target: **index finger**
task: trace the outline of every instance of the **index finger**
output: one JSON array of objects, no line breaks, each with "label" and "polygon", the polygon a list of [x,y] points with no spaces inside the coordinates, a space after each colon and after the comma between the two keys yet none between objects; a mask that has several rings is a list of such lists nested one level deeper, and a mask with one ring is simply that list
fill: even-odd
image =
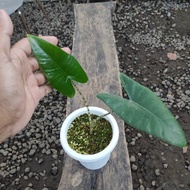
[{"label": "index finger", "polygon": [[1,37],[0,44],[0,53],[2,57],[5,56],[8,58],[9,57],[10,47],[11,46],[10,43],[11,38],[13,30],[13,26],[12,22],[10,18],[6,12],[4,10],[0,9],[0,39]]},{"label": "index finger", "polygon": [[[12,50],[20,50],[24,51],[27,56],[31,55],[31,51],[32,52],[30,44],[28,39],[27,38],[23,38],[23,39],[16,43],[12,48]],[[41,36],[43,37],[39,37],[55,45],[57,45],[58,41],[58,39],[56,37],[52,36]]]}]

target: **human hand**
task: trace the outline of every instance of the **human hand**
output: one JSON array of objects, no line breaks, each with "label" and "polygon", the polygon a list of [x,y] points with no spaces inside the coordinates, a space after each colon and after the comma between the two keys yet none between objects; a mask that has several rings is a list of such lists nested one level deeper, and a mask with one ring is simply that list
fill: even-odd
[{"label": "human hand", "polygon": [[[0,10],[0,34],[1,38],[0,43],[0,143],[7,138],[14,135],[23,129],[27,124],[31,118],[34,111],[40,100],[52,90],[51,85],[45,84],[46,79],[42,72],[38,71],[39,67],[36,59],[31,56],[31,48],[29,42],[27,38],[25,38],[16,43],[12,48],[10,42],[13,30],[13,25],[9,17],[4,10]],[[57,38],[52,36],[44,36],[42,38],[55,45],[58,43]],[[70,54],[70,50],[67,48],[62,48]]]}]

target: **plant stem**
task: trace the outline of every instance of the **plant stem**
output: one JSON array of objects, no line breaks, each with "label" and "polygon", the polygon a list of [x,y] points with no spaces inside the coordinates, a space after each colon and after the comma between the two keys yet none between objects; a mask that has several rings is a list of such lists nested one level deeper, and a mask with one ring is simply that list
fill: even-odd
[{"label": "plant stem", "polygon": [[107,113],[106,113],[102,115],[97,117],[95,121],[97,121],[106,116],[110,114],[110,112],[109,112]]},{"label": "plant stem", "polygon": [[21,11],[19,9],[18,14],[19,14],[23,25],[26,32],[27,33],[29,34],[30,32],[25,20],[23,16],[22,15]]},{"label": "plant stem", "polygon": [[85,98],[79,88],[72,82],[73,85],[81,97],[84,103],[87,108],[88,115],[89,121],[90,130],[90,134],[92,134],[93,130],[93,127],[96,122],[102,118],[110,114],[110,112],[107,113],[97,117],[93,122],[92,120],[89,108],[89,106]]},{"label": "plant stem", "polygon": [[81,96],[84,103],[87,108],[88,115],[89,119],[90,133],[91,134],[92,134],[93,128],[91,116],[88,103],[87,102],[85,98],[82,94],[78,87],[72,82],[73,85],[79,94]]},{"label": "plant stem", "polygon": [[50,20],[44,8],[39,0],[35,0],[37,4],[42,11],[48,21],[49,23],[50,21]]}]

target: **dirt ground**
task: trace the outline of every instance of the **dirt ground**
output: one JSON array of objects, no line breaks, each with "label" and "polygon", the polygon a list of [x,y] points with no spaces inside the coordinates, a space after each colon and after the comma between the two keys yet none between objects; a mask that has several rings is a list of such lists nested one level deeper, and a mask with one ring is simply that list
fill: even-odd
[{"label": "dirt ground", "polygon": [[[126,125],[126,139],[130,156],[134,190],[182,190],[186,190],[190,189],[190,82],[190,5],[189,1],[137,1],[122,1],[116,8],[113,18],[113,25],[121,71],[133,78],[137,81],[153,90],[166,104],[177,119],[183,128],[188,142],[188,149],[186,153],[183,153],[182,149],[168,145],[151,136],[135,130]],[[59,130],[61,125],[61,121],[65,116],[65,98],[55,91],[41,101],[26,129],[15,137],[6,141],[0,145],[0,189],[4,190],[27,189],[25,190],[34,189],[53,190],[57,188],[61,175],[63,152],[59,142]],[[20,9],[32,34],[52,35],[56,35],[60,41],[58,45],[72,47],[72,40],[74,25],[73,2],[67,1],[60,1],[56,2],[42,3],[51,20],[50,24],[46,19],[35,3],[25,3]],[[25,36],[25,33],[18,11],[11,15],[14,25],[14,31],[12,44]]]},{"label": "dirt ground", "polygon": [[[141,2],[133,3],[127,7],[118,8],[116,15],[122,15],[117,18],[121,24],[116,24],[115,33],[121,66],[122,70],[126,71],[127,74],[146,86],[150,88],[160,96],[162,100],[166,103],[174,115],[175,115],[185,131],[189,148],[190,130],[190,124],[189,95],[183,106],[179,103],[182,98],[190,87],[190,48],[189,44],[190,32],[190,7],[180,9],[180,3],[171,5],[168,0],[168,4],[156,3],[147,9],[146,4]],[[126,126],[126,139],[129,144],[129,155],[133,158],[131,164],[134,189],[167,189],[165,190],[183,189],[187,190],[190,189],[190,177],[189,164],[190,154],[188,150],[184,155],[181,149],[167,145],[148,135],[141,133]],[[176,60],[170,60],[167,53],[173,53],[179,55]],[[170,100],[169,95],[174,97],[173,101]],[[128,22],[128,26],[122,24]],[[117,27],[122,25],[119,31]],[[121,19],[126,15],[125,19]],[[125,30],[125,35],[122,34]]]}]

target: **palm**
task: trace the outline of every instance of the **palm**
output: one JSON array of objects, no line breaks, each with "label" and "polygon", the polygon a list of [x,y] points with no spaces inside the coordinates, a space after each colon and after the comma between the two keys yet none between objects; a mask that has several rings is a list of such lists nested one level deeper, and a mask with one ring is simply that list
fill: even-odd
[{"label": "palm", "polygon": [[[44,85],[45,81],[44,75],[39,71],[35,72],[38,68],[37,62],[34,58],[29,56],[31,51],[28,40],[24,39],[19,42],[11,49],[9,57],[7,57],[8,63],[3,66],[3,69],[0,70],[1,88],[4,92],[1,98],[5,101],[3,106],[5,111],[7,111],[6,120],[9,121],[10,133],[13,135],[20,131],[23,127],[24,128],[30,119],[35,109],[38,104],[40,99],[42,98],[51,91],[51,88],[48,84]],[[29,47],[29,49],[24,48],[24,46]]]},{"label": "palm", "polygon": [[[8,15],[4,11],[0,10],[0,34],[1,38],[0,43],[0,142],[6,138],[14,135],[26,126],[32,116],[33,113],[41,98],[42,98],[51,91],[51,87],[45,83],[45,79],[44,75],[40,72],[34,72],[39,69],[38,63],[34,57],[31,57],[31,48],[27,39],[26,38],[20,41],[11,48],[10,41],[13,29],[12,23]],[[46,40],[56,45],[58,40],[54,37],[42,37]]]},{"label": "palm", "polygon": [[14,67],[14,73],[12,73],[12,81],[9,83],[14,84],[14,88],[10,90],[15,94],[17,94],[17,97],[13,99],[11,103],[15,106],[16,110],[14,115],[17,115],[17,122],[14,123],[14,130],[16,130],[12,133],[15,134],[19,131],[27,124],[31,117],[34,111],[34,110],[38,104],[40,99],[44,97],[44,95],[49,93],[51,91],[51,87],[47,85],[43,85],[45,81],[44,75],[42,73],[38,72],[33,73],[37,68],[38,70],[38,65],[35,59],[31,57],[28,57],[24,51],[20,49],[15,45],[16,46],[12,48],[11,53],[12,62],[10,63],[10,67]]}]

